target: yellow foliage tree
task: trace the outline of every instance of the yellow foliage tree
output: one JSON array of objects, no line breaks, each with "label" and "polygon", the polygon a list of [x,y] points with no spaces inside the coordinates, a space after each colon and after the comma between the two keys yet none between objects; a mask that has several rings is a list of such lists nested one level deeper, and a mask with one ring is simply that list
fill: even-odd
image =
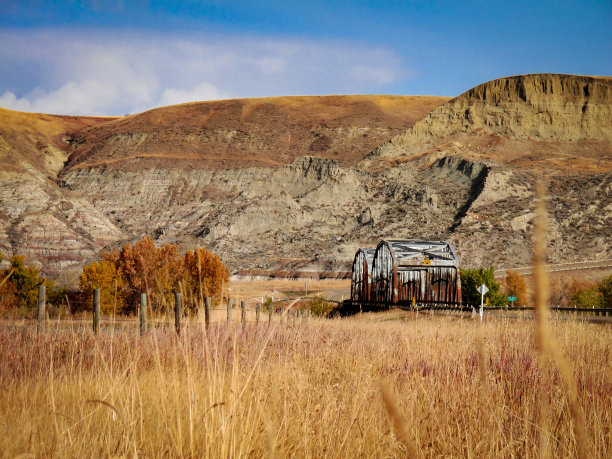
[{"label": "yellow foliage tree", "polygon": [[527,302],[527,297],[526,284],[524,278],[517,272],[512,270],[508,270],[506,276],[504,283],[504,288],[507,295],[517,297],[517,305],[525,306]]},{"label": "yellow foliage tree", "polygon": [[98,288],[101,290],[100,295],[100,308],[102,313],[105,314],[122,311],[125,307],[124,294],[124,284],[121,269],[117,269],[114,263],[104,259],[100,261],[92,263],[84,267],[81,275],[79,279],[80,290],[90,295],[93,295],[93,289]]},{"label": "yellow foliage tree", "polygon": [[167,312],[174,307],[173,301],[174,291],[177,290],[179,281],[182,277],[184,260],[179,256],[176,244],[168,244],[157,249],[157,256],[154,263],[152,271],[153,273],[150,287],[158,298],[159,308],[162,312]]},{"label": "yellow foliage tree", "polygon": [[559,276],[553,278],[551,282],[550,302],[551,306],[560,307],[576,307],[576,299],[581,291],[596,289],[597,285],[596,283],[585,278],[572,276]]},{"label": "yellow foliage tree", "polygon": [[117,299],[123,313],[132,313],[137,312],[141,293],[146,293],[150,310],[154,312],[167,312],[174,307],[174,291],[181,290],[185,293],[184,306],[195,308],[202,302],[204,297],[211,296],[219,299],[225,294],[229,279],[229,271],[218,256],[204,249],[197,249],[192,252],[187,252],[183,257],[179,256],[177,244],[169,244],[158,248],[149,237],[133,244],[126,244],[120,249],[101,253],[101,261],[86,266],[81,277],[81,290],[90,293],[96,288],[102,288],[101,301],[105,303],[105,296],[115,292],[115,279],[117,283]]},{"label": "yellow foliage tree", "polygon": [[157,248],[151,238],[147,237],[133,245],[129,244],[124,245],[119,252],[115,251],[104,254],[103,258],[112,262],[121,270],[124,281],[124,294],[127,304],[127,312],[135,312],[138,308],[140,293],[147,293],[151,310],[163,312],[172,307],[172,297],[182,273],[182,260],[179,256],[177,246],[172,244]]},{"label": "yellow foliage tree", "polygon": [[193,304],[194,302],[201,303],[206,296],[214,297],[218,302],[226,294],[226,290],[229,283],[229,269],[224,265],[219,256],[214,254],[204,248],[200,248],[193,251],[187,251],[184,256],[184,270],[183,279],[184,287],[189,298]]}]

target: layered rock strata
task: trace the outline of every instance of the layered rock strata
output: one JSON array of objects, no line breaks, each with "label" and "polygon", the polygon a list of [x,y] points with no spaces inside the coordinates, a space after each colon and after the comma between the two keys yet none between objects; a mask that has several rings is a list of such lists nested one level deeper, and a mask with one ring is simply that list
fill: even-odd
[{"label": "layered rock strata", "polygon": [[260,99],[184,104],[117,119],[71,119],[41,115],[8,115],[0,133],[1,174],[0,179],[0,251],[25,253],[53,274],[91,260],[100,250],[149,235],[158,243],[177,242],[183,250],[203,245],[219,253],[233,271],[261,272],[290,271],[335,272],[349,270],[356,248],[373,246],[382,238],[448,239],[454,242],[465,266],[520,266],[529,265],[536,180],[547,179],[549,190],[550,262],[612,259],[612,120],[611,79],[562,75],[525,75],[487,82],[453,99],[368,96]]}]

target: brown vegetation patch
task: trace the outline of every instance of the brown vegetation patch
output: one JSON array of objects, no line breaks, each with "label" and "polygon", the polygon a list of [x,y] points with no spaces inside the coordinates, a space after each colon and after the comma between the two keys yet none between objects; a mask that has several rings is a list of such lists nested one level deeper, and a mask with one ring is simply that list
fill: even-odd
[{"label": "brown vegetation patch", "polygon": [[180,160],[187,159],[201,168],[208,169],[260,166],[276,167],[290,163],[296,157],[311,151],[325,156],[333,143],[334,153],[341,165],[352,165],[379,144],[401,132],[448,99],[439,97],[419,96],[313,96],[246,99],[191,103],[161,108],[115,120],[98,127],[82,131],[78,138],[80,145],[70,158],[69,168],[106,164],[124,167],[134,157],[143,158],[143,154],[166,159],[166,167],[183,167],[190,163]]},{"label": "brown vegetation patch", "polygon": [[[281,326],[213,326],[206,332],[198,325],[186,327],[179,340],[171,327],[155,329],[139,339],[136,324],[107,326],[96,339],[88,328],[53,325],[50,334],[37,337],[33,327],[0,324],[0,403],[4,422],[0,424],[0,448],[7,456],[179,456],[204,457],[269,456],[404,457],[409,449],[424,457],[540,457],[545,451],[553,457],[575,457],[579,452],[568,404],[569,394],[556,367],[540,359],[533,345],[533,325],[530,321],[490,319],[479,326],[470,320],[420,315],[378,324],[363,320],[333,320],[287,321]],[[553,323],[550,331],[559,337],[560,349],[572,365],[576,386],[575,399],[584,415],[584,440],[591,458],[611,456],[612,388],[610,379],[609,326],[574,322]]]}]

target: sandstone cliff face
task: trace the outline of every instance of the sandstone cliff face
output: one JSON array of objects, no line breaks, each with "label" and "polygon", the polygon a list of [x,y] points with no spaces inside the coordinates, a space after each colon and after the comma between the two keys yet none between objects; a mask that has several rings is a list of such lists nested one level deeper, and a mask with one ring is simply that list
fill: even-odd
[{"label": "sandstone cliff face", "polygon": [[0,132],[3,170],[0,179],[0,251],[25,253],[53,272],[91,260],[102,247],[114,246],[149,235],[159,243],[177,242],[183,250],[203,245],[219,253],[233,271],[253,269],[278,270],[348,271],[357,247],[374,245],[382,238],[436,238],[453,240],[465,266],[523,266],[529,263],[535,182],[545,175],[550,188],[550,262],[612,258],[612,177],[611,79],[557,75],[528,75],[487,82],[444,104],[435,99],[369,97],[289,98],[187,104],[103,122],[91,120],[79,128],[56,129],[51,137],[29,132],[32,139],[17,143],[18,126]]},{"label": "sandstone cliff face", "polygon": [[432,234],[442,237],[446,236],[458,210],[467,204],[473,181],[478,179],[483,165],[450,160],[441,161],[422,171],[409,165],[378,174],[371,174],[340,166],[335,160],[306,156],[296,158],[291,164],[278,168],[255,168],[215,171],[201,170],[191,171],[148,169],[139,174],[134,172],[107,172],[91,169],[67,173],[64,177],[65,185],[87,196],[96,208],[111,216],[119,227],[134,237],[153,236],[161,243],[177,242],[187,249],[199,244],[218,250],[235,269],[259,268],[278,269],[316,269],[343,270],[362,240],[374,245],[379,237],[426,237]]},{"label": "sandstone cliff face", "polygon": [[485,83],[474,88],[432,111],[429,115],[402,134],[375,149],[370,156],[410,155],[425,150],[425,146],[438,142],[442,139],[459,134],[475,133],[480,136],[491,134],[510,137],[514,139],[559,143],[582,141],[603,142],[609,151],[612,135],[612,80],[608,78],[586,77],[567,75],[538,74],[504,78]]}]

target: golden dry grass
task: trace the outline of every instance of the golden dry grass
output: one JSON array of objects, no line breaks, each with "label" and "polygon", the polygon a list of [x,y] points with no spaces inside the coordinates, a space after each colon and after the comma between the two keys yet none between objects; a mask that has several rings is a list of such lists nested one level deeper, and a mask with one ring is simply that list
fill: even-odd
[{"label": "golden dry grass", "polygon": [[350,294],[350,279],[328,279],[324,280],[304,279],[297,280],[279,279],[272,279],[270,280],[233,280],[230,285],[232,296],[248,303],[257,302],[262,296],[277,299],[293,298],[304,294],[307,282],[309,296],[314,295],[319,295],[327,297],[336,296],[340,299],[339,295],[344,294],[346,299]]},{"label": "golden dry grass", "polygon": [[[88,130],[82,144],[72,152],[67,169],[106,165],[114,167],[142,167],[143,161],[156,167],[196,167],[208,170],[233,168],[264,167],[276,168],[289,164],[297,157],[305,154],[334,159],[344,166],[354,165],[377,146],[403,131],[449,99],[443,97],[362,95],[364,96],[297,96],[226,100],[199,102],[163,107],[112,121]],[[131,141],[133,134],[138,133],[140,140],[137,144]],[[321,146],[315,141],[325,138]],[[115,139],[122,139],[118,145]]]},{"label": "golden dry grass", "polygon": [[[70,330],[54,324],[46,335],[36,338],[34,327],[0,325],[0,450],[6,456],[128,456],[281,457],[399,457],[412,450],[417,456],[494,457],[534,457],[542,454],[542,437],[549,454],[555,457],[575,457],[578,450],[566,387],[555,363],[540,360],[534,345],[534,321],[490,319],[481,324],[468,318],[418,315],[405,320],[374,323],[357,319],[313,320],[293,326],[212,326],[207,335],[200,326],[190,326],[178,340],[170,327],[138,336],[136,326],[114,333],[108,327],[95,339],[89,328]],[[551,321],[548,329],[571,364],[590,457],[609,457],[612,450],[611,326],[568,321]],[[546,401],[545,420],[539,408],[542,400]]]}]

